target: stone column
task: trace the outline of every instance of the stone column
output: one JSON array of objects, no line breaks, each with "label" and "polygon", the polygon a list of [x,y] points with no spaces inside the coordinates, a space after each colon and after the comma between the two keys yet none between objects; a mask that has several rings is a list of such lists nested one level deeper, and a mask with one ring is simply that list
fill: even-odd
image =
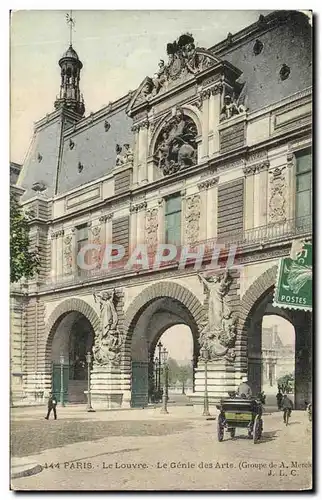
[{"label": "stone column", "polygon": [[289,189],[288,204],[289,208],[288,215],[288,219],[291,220],[295,219],[296,215],[295,207],[296,187],[295,182],[296,184],[296,159],[294,153],[287,153],[287,162],[288,168],[287,172]]},{"label": "stone column", "polygon": [[203,102],[202,111],[202,158],[206,157],[208,156],[209,124],[209,99],[211,95],[211,91],[209,89],[201,92],[201,98]]},{"label": "stone column", "polygon": [[200,240],[203,241],[207,239],[207,181],[205,181],[198,184],[198,188],[200,193],[200,231],[199,229],[200,236]]},{"label": "stone column", "polygon": [[145,222],[147,203],[143,202],[136,205],[135,209],[137,213],[137,243],[140,244],[144,244],[145,242]]},{"label": "stone column", "polygon": [[182,246],[186,244],[186,229],[185,225],[186,215],[186,197],[185,199],[186,194],[186,190],[184,189],[180,191],[181,197],[181,245],[179,246]]},{"label": "stone column", "polygon": [[216,238],[217,234],[217,229],[218,207],[218,183],[219,177],[214,177],[208,181],[209,183],[207,193],[207,232],[206,236],[207,240]]},{"label": "stone column", "polygon": [[165,226],[164,224],[165,218],[164,216],[165,202],[163,198],[158,199],[158,207],[159,205],[158,214],[158,232],[157,230],[158,238],[158,243],[160,244],[164,244],[165,242]]},{"label": "stone column", "polygon": [[135,206],[131,206],[130,211],[130,244],[131,254],[135,248],[137,244],[137,231],[138,233],[137,226],[137,213],[135,209]]},{"label": "stone column", "polygon": [[55,282],[57,278],[57,242],[56,233],[52,231],[51,236],[51,282]]},{"label": "stone column", "polygon": [[57,241],[57,250],[56,254],[57,254],[57,262],[56,266],[57,272],[57,281],[61,281],[63,277],[63,240],[64,232],[65,231],[61,230],[56,233]]},{"label": "stone column", "polygon": [[149,123],[147,119],[139,124],[140,129],[139,130],[139,147],[138,151],[139,159],[139,174],[138,183],[144,183],[148,182],[147,160],[148,154],[148,127]]},{"label": "stone column", "polygon": [[212,95],[211,105],[212,107],[210,114],[213,118],[212,124],[210,124],[210,128],[212,128],[213,132],[212,147],[209,148],[209,155],[218,154],[220,149],[219,144],[219,131],[218,127],[220,122],[220,116],[222,105],[222,93],[223,87],[221,83],[218,83],[211,89]]},{"label": "stone column", "polygon": [[[268,175],[269,161],[267,160],[258,165],[257,168],[259,180],[258,179],[259,192],[258,201],[259,199],[258,214],[258,226],[265,226],[267,223],[267,214],[268,206],[267,208],[268,192]],[[256,200],[256,194],[255,197]]]},{"label": "stone column", "polygon": [[251,166],[247,166],[243,169],[245,177],[245,204],[244,202],[245,210],[245,230],[252,229],[254,226],[254,179],[255,167]]},{"label": "stone column", "polygon": [[137,186],[138,182],[138,178],[139,160],[139,128],[136,124],[131,129],[134,134],[133,155],[133,171],[132,182],[134,186]]}]

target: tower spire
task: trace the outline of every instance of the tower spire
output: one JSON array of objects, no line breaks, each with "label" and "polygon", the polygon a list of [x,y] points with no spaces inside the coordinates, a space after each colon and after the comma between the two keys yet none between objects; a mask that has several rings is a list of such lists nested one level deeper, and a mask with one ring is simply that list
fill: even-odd
[{"label": "tower spire", "polygon": [[66,17],[66,21],[69,26],[69,30],[70,46],[72,46],[72,36],[73,28],[75,25],[75,20],[72,15],[72,11],[71,9],[69,15],[67,12]]},{"label": "tower spire", "polygon": [[71,12],[66,14],[66,21],[69,26],[69,47],[58,62],[61,69],[61,79],[60,92],[56,99],[54,105],[56,109],[64,108],[69,109],[81,116],[83,116],[85,112],[85,107],[83,97],[80,91],[79,83],[80,81],[80,73],[83,66],[76,52],[72,46],[72,36],[73,28],[75,25],[75,20],[72,16],[72,10]]}]

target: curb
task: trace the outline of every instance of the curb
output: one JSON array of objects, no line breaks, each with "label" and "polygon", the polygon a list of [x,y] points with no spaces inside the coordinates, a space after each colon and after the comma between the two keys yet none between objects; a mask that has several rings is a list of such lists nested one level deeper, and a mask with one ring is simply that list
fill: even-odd
[{"label": "curb", "polygon": [[[43,468],[41,465],[34,463],[27,466],[29,467],[22,465],[16,465],[11,467],[11,479],[17,479],[19,478],[31,476],[39,473],[42,472]],[[14,469],[23,469],[16,472],[14,472]]]}]

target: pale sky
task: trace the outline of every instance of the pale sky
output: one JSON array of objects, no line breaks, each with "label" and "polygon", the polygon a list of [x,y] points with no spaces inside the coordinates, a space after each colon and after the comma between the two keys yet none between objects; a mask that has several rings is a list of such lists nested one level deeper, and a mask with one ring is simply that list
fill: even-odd
[{"label": "pale sky", "polygon": [[[100,108],[138,86],[146,76],[151,76],[155,71],[161,58],[166,59],[166,44],[173,41],[183,33],[188,31],[194,35],[197,46],[209,47],[225,38],[228,32],[234,33],[256,21],[261,13],[265,15],[270,11],[210,11],[130,11],[76,10],[72,12],[76,22],[73,34],[73,45],[84,65],[81,75],[81,90],[84,95],[87,114]],[[57,11],[21,10],[13,13],[11,24],[11,161],[22,163],[32,137],[33,123],[52,111],[55,98],[59,91],[60,79],[60,71],[58,60],[69,45],[69,30],[65,20],[66,11],[62,10]]]}]

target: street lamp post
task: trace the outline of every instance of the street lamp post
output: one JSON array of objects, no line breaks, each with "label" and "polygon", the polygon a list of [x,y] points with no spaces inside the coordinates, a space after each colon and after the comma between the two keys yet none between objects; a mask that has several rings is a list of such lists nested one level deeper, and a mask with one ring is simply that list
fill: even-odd
[{"label": "street lamp post", "polygon": [[155,402],[157,402],[158,386],[158,357],[156,357],[154,363],[154,369],[155,381],[154,388],[155,398]]},{"label": "street lamp post", "polygon": [[167,406],[168,400],[168,366],[167,361],[168,357],[168,353],[165,347],[164,348],[162,352],[163,370],[164,371],[163,386],[162,404],[161,413],[163,414],[168,414]]},{"label": "street lamp post", "polygon": [[87,379],[88,383],[87,400],[87,412],[94,412],[96,411],[92,408],[91,401],[91,394],[90,375],[90,370],[92,358],[90,352],[87,352],[86,356],[87,368],[87,374],[88,378]]},{"label": "street lamp post", "polygon": [[157,346],[159,351],[158,362],[158,392],[160,395],[161,389],[161,354],[162,344],[160,341]]},{"label": "street lamp post", "polygon": [[205,368],[204,395],[204,403],[203,416],[210,416],[209,408],[208,389],[207,384],[208,386],[208,379],[207,366],[209,358],[209,353],[208,349],[204,348],[203,347],[200,351],[201,356],[204,361]]},{"label": "street lamp post", "polygon": [[60,357],[60,403],[62,407],[65,406],[64,399],[64,355],[61,354]]}]

